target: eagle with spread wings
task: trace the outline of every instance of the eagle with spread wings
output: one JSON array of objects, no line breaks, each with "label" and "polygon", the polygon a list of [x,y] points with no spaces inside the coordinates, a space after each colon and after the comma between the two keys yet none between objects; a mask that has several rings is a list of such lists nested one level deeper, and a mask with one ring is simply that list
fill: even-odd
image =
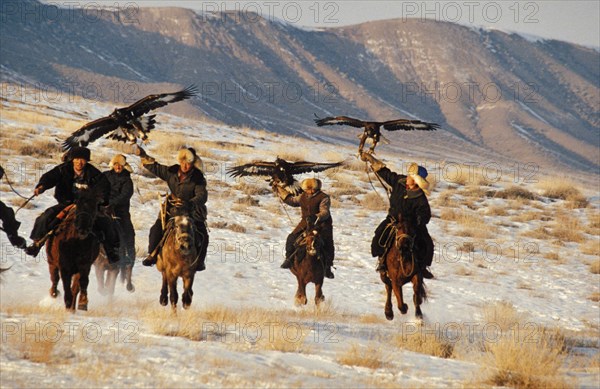
[{"label": "eagle with spread wings", "polygon": [[185,100],[197,95],[197,89],[193,84],[187,88],[178,92],[157,94],[149,95],[127,107],[115,109],[110,115],[93,121],[86,124],[71,135],[62,144],[63,150],[68,150],[76,146],[85,146],[94,141],[107,134],[109,139],[113,139],[118,141],[136,143],[137,139],[144,141],[148,139],[147,133],[155,127],[155,115],[145,115],[151,111],[169,104]]},{"label": "eagle with spread wings", "polygon": [[359,155],[362,151],[366,140],[370,138],[373,142],[369,152],[373,153],[378,142],[383,138],[386,143],[390,143],[382,135],[380,129],[382,127],[389,131],[393,131],[402,130],[407,131],[418,130],[433,131],[439,129],[439,124],[424,122],[419,120],[401,119],[392,120],[383,122],[365,121],[345,116],[319,118],[315,113],[316,118],[315,122],[317,126],[334,125],[346,125],[358,128],[364,128],[363,134],[359,135],[361,139],[359,147]]},{"label": "eagle with spread wings", "polygon": [[227,170],[227,173],[234,177],[249,176],[263,176],[270,177],[270,184],[282,187],[295,196],[303,191],[298,182],[294,177],[294,175],[311,172],[320,172],[332,168],[341,166],[344,162],[330,163],[319,163],[303,161],[295,162],[289,162],[281,158],[277,157],[275,162],[257,161],[242,165],[232,167]]}]

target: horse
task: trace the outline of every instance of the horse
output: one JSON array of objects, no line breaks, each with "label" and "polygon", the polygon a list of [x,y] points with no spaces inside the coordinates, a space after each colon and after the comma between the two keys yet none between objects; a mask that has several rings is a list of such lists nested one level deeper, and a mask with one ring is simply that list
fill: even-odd
[{"label": "horse", "polygon": [[317,306],[326,299],[322,292],[325,270],[325,265],[323,261],[319,259],[318,251],[321,250],[321,241],[316,231],[308,229],[301,235],[301,241],[298,243],[298,247],[294,253],[294,257],[293,264],[290,270],[297,278],[298,286],[295,296],[295,305],[299,306],[307,304],[306,289],[306,285],[312,281],[315,285],[315,303]]},{"label": "horse", "polygon": [[46,245],[46,249],[52,285],[50,289],[50,294],[54,299],[59,294],[57,289],[58,281],[62,279],[64,294],[64,301],[66,309],[74,311],[76,307],[75,303],[79,293],[79,300],[77,306],[78,310],[87,310],[88,301],[87,292],[89,281],[89,275],[92,264],[98,255],[100,247],[99,239],[92,231],[98,212],[98,205],[101,199],[94,191],[84,192],[81,196],[68,211],[65,218],[55,230]]},{"label": "horse", "polygon": [[157,260],[157,268],[162,274],[162,286],[159,301],[162,306],[166,306],[169,298],[173,312],[176,312],[176,307],[178,300],[177,281],[180,276],[183,281],[183,291],[182,300],[183,308],[186,309],[191,305],[193,293],[192,289],[198,261],[205,259],[198,257],[202,254],[198,252],[196,243],[194,223],[192,219],[187,215],[178,215],[173,217],[168,221],[164,231],[165,236],[163,245],[159,250]]},{"label": "horse", "polygon": [[119,273],[121,282],[126,284],[126,290],[132,293],[136,290],[132,282],[132,265],[126,264],[123,258],[124,242],[121,241],[121,244],[119,252],[121,259],[116,265],[109,264],[104,248],[101,247],[100,252],[94,263],[95,274],[98,286],[98,290],[101,295],[108,295],[111,299],[114,294],[115,286]]},{"label": "horse", "polygon": [[402,286],[410,281],[413,286],[413,300],[417,318],[422,318],[423,315],[420,306],[427,298],[422,272],[423,267],[418,262],[418,258],[422,258],[422,253],[418,252],[414,246],[415,236],[415,229],[410,221],[399,214],[397,221],[391,227],[390,238],[394,239],[393,243],[385,254],[385,259],[387,266],[387,272],[380,272],[381,279],[385,285],[387,297],[385,307],[385,315],[388,320],[393,320],[394,316],[391,299],[391,294],[392,288],[397,299],[398,307],[402,314],[407,314],[408,307],[403,300]]}]

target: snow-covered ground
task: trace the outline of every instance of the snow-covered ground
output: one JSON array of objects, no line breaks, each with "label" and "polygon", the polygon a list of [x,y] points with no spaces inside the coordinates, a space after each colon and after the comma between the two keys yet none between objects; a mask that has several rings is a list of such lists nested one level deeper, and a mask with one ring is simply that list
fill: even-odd
[{"label": "snow-covered ground", "polygon": [[[273,135],[266,132],[203,123],[159,113],[157,127],[146,150],[163,164],[172,164],[178,144],[194,146],[203,157],[208,184],[210,240],[206,271],[196,274],[192,307],[175,315],[158,303],[162,275],[154,268],[141,267],[149,230],[158,212],[157,194],[167,187],[147,174],[134,174],[137,189],[132,199],[132,216],[137,236],[138,256],[134,270],[135,293],[128,293],[120,283],[112,300],[99,294],[92,274],[89,311],[65,312],[61,296],[55,300],[48,296],[50,284],[44,252],[34,259],[11,247],[4,234],[0,235],[0,267],[11,267],[2,276],[0,287],[0,386],[5,387],[192,387],[479,387],[497,366],[489,362],[489,346],[507,337],[521,345],[530,343],[533,350],[548,330],[559,331],[565,338],[564,362],[556,373],[572,386],[599,387],[600,276],[590,270],[599,261],[599,194],[580,188],[591,203],[585,208],[572,208],[564,201],[542,197],[531,201],[507,199],[494,195],[515,184],[539,195],[542,191],[531,182],[532,170],[519,177],[511,166],[488,172],[492,182],[449,182],[456,166],[429,170],[439,183],[430,198],[434,215],[428,227],[437,247],[432,271],[436,278],[427,282],[429,300],[423,305],[424,321],[415,320],[411,287],[403,288],[409,312],[388,322],[383,315],[384,289],[369,252],[373,230],[385,216],[387,198],[371,172],[370,178],[384,201],[375,196],[367,174],[356,159],[356,148]],[[325,304],[314,307],[314,287],[308,285],[308,306],[294,307],[295,277],[280,266],[286,236],[299,220],[299,210],[281,206],[263,179],[234,179],[224,173],[228,167],[255,159],[274,160],[277,155],[322,162],[347,161],[348,167],[319,175],[325,191],[332,195],[336,260],[335,279],[324,281]],[[34,151],[23,153],[27,141],[41,148],[44,141],[57,144],[86,120],[73,111],[85,112],[89,120],[108,114],[113,108],[88,101],[39,104],[8,99],[2,102],[1,161],[16,190],[29,197],[40,175],[60,161],[57,149],[48,158]],[[28,236],[36,216],[55,201],[48,191],[18,213],[21,235]],[[542,232],[564,213],[581,235],[581,240],[566,241]],[[93,164],[105,171],[113,152],[127,150],[113,141],[100,140],[91,145]],[[417,336],[423,343],[452,345],[450,357],[432,356],[424,345],[413,349],[402,343]],[[403,154],[380,145],[378,156],[398,172],[409,162]],[[2,201],[16,208],[22,201],[2,182]],[[139,173],[138,158],[130,154],[128,160]],[[443,166],[422,156],[421,164]],[[480,223],[464,222],[463,214]],[[25,111],[38,114],[18,115]]]}]

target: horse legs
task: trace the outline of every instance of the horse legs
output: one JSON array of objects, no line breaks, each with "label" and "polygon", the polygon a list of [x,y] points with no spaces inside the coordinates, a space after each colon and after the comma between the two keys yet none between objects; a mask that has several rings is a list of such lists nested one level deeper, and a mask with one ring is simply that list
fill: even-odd
[{"label": "horse legs", "polygon": [[416,312],[415,314],[417,318],[422,318],[423,316],[420,306],[423,302],[423,293],[424,289],[423,280],[419,275],[414,275],[412,279],[413,289],[413,300],[415,307]]},{"label": "horse legs", "polygon": [[326,299],[322,292],[322,283],[316,283],[315,286],[315,303],[317,306]]},{"label": "horse legs", "polygon": [[171,305],[173,311],[176,312],[176,306],[178,301],[177,282],[177,277],[173,277],[173,279],[169,280],[168,284],[169,286],[170,301]]},{"label": "horse legs", "polygon": [[299,306],[302,305],[306,305],[307,303],[306,290],[306,282],[299,277],[297,277],[298,283],[298,288],[295,297],[295,305]]},{"label": "horse legs", "polygon": [[398,309],[400,310],[401,314],[406,314],[408,310],[408,306],[404,303],[403,299],[402,286],[397,280],[393,280],[392,282],[392,286],[397,299]]},{"label": "horse legs", "polygon": [[121,274],[122,280],[126,282],[126,287],[127,291],[131,292],[135,292],[135,288],[132,282],[132,271],[133,265],[124,265],[126,266],[121,268]]},{"label": "horse legs", "polygon": [[64,301],[66,309],[70,310],[74,310],[75,308],[75,303],[73,297],[71,286],[72,275],[70,274],[65,274],[63,271],[61,275],[63,285],[64,295]]},{"label": "horse legs", "polygon": [[163,279],[159,301],[162,306],[166,306],[168,302],[168,287],[167,280],[165,272],[162,273]]},{"label": "horse legs", "polygon": [[87,288],[89,284],[89,270],[82,269],[78,277],[78,282],[80,290],[80,293],[78,301],[77,309],[87,311],[88,301]]},{"label": "horse legs", "polygon": [[60,279],[59,267],[55,264],[50,261],[49,262],[49,269],[51,281],[52,285],[49,291],[50,295],[52,298],[56,298],[60,293],[58,289],[57,290],[58,283]]},{"label": "horse legs", "polygon": [[109,297],[111,300],[114,294],[116,282],[118,276],[119,270],[118,268],[109,268],[106,272],[105,288]]},{"label": "horse legs", "polygon": [[194,274],[192,273],[193,274],[183,277],[183,290],[182,301],[183,307],[184,309],[188,309],[192,302],[193,292],[192,287],[194,279]]},{"label": "horse legs", "polygon": [[74,311],[76,308],[76,303],[78,296],[80,292],[80,281],[81,277],[80,273],[77,273],[73,275],[71,282],[72,302],[71,309]]},{"label": "horse legs", "polygon": [[104,272],[105,274],[104,266],[96,263],[94,265],[94,269],[97,282],[98,292],[102,295],[106,295],[107,293],[105,285],[105,281]]},{"label": "horse legs", "polygon": [[392,286],[390,279],[388,278],[386,274],[382,272],[381,276],[381,280],[384,282],[386,289],[386,300],[384,312],[387,320],[393,320],[394,316],[392,304],[391,300]]}]

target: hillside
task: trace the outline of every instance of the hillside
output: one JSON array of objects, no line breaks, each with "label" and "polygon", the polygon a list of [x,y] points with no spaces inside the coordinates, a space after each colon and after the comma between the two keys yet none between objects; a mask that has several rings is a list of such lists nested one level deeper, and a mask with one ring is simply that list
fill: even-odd
[{"label": "hillside", "polygon": [[[0,12],[0,73],[3,81],[18,85],[16,89],[3,90],[3,96],[18,96],[25,85],[63,93],[58,102],[70,102],[74,96],[117,104],[129,103],[147,94],[196,83],[203,94],[190,103],[172,107],[171,113],[218,123],[316,139],[334,144],[347,144],[357,130],[342,127],[319,129],[312,123],[314,115],[342,114],[368,119],[387,120],[399,117],[413,117],[441,124],[444,130],[434,134],[387,134],[392,141],[387,151],[406,150],[408,143],[416,155],[447,159],[456,149],[465,153],[457,162],[515,162],[533,165],[544,172],[567,171],[597,172],[600,165],[598,108],[600,104],[600,57],[597,50],[557,41],[530,41],[518,35],[492,30],[479,30],[448,23],[395,20],[372,22],[354,26],[308,31],[285,24],[266,20],[254,15],[230,13],[209,17],[181,8],[139,8],[133,19],[122,13],[106,11],[91,14],[75,7],[61,13],[34,1],[15,2],[17,10],[4,6]],[[19,96],[31,101],[35,96]]]},{"label": "hillside", "polygon": [[[599,387],[600,325],[600,247],[600,199],[595,189],[535,170],[519,176],[510,165],[499,165],[495,171],[449,164],[440,159],[419,159],[438,183],[430,198],[434,216],[428,226],[436,245],[433,280],[427,281],[429,300],[423,305],[424,321],[415,320],[411,287],[403,287],[409,312],[386,322],[384,315],[384,289],[368,251],[373,230],[388,212],[385,192],[355,157],[356,144],[332,147],[329,143],[178,117],[160,112],[156,119],[164,125],[152,132],[148,152],[160,162],[170,165],[179,146],[194,146],[203,159],[209,194],[208,208],[211,243],[205,272],[197,273],[191,309],[174,314],[158,302],[161,276],[155,268],[142,267],[149,229],[158,213],[157,193],[166,191],[166,185],[142,170],[137,157],[129,154],[136,190],[132,200],[132,219],[136,228],[138,253],[133,278],[135,293],[129,293],[119,284],[113,299],[100,295],[92,274],[88,312],[65,313],[63,303],[48,296],[50,282],[44,253],[33,259],[12,247],[0,232],[0,267],[7,268],[0,283],[0,386],[5,387],[327,387],[591,387]],[[294,308],[295,277],[279,267],[286,237],[300,217],[297,209],[283,209],[263,179],[234,179],[224,173],[228,167],[255,159],[273,160],[277,156],[292,160],[346,161],[344,168],[319,175],[331,197],[336,247],[335,279],[324,281],[325,302],[319,309],[313,305],[314,288],[308,287],[309,305]],[[48,106],[10,98],[2,100],[1,162],[18,193],[29,197],[40,175],[59,162],[58,142],[90,118],[109,111],[113,106],[83,99]],[[23,236],[30,232],[36,215],[55,202],[50,191],[36,198],[17,214]],[[126,145],[102,139],[92,144],[92,164],[105,171],[114,152],[130,152]],[[392,170],[401,171],[414,157],[402,152],[381,151],[379,156]],[[22,201],[3,180],[0,189],[1,200],[16,208]],[[449,157],[460,160],[460,149]],[[55,102],[59,96],[50,93],[47,97]]]}]

